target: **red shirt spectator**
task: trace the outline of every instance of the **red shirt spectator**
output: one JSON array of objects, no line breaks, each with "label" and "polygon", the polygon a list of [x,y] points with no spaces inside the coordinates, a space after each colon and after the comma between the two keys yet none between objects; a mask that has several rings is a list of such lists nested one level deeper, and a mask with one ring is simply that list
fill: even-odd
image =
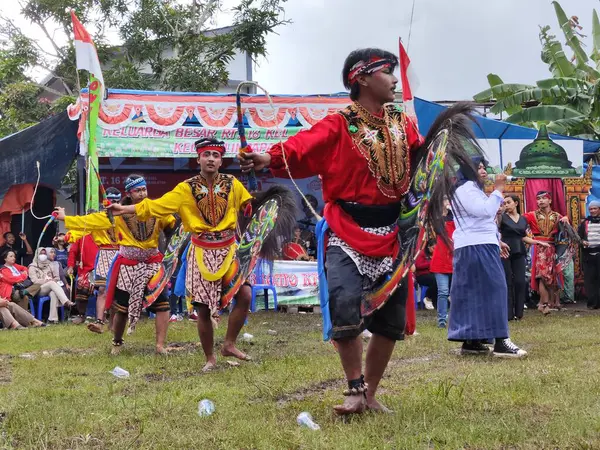
[{"label": "red shirt spectator", "polygon": [[[15,263],[7,265],[3,265],[0,269],[0,298],[2,298],[10,300],[11,298],[14,284],[24,282],[28,277],[28,269],[25,267]],[[9,254],[15,255],[16,252],[10,251]]]},{"label": "red shirt spectator", "polygon": [[[449,248],[441,237],[438,236],[436,245],[433,252],[429,269],[431,273],[449,274],[453,274],[453,249]],[[445,227],[448,236],[451,240],[456,227],[450,212],[445,223]]]},{"label": "red shirt spectator", "polygon": [[422,250],[419,254],[415,261],[415,277],[419,277],[419,276],[428,274],[430,271],[431,258],[427,256],[426,251]]}]

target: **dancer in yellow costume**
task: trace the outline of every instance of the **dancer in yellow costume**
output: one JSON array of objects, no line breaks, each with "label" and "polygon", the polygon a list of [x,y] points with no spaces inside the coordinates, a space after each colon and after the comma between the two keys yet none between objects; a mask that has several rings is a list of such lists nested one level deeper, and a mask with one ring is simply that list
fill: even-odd
[{"label": "dancer in yellow costume", "polygon": [[[67,229],[91,232],[95,230],[109,230],[113,228],[119,245],[119,252],[112,266],[107,288],[106,309],[110,308],[114,298],[116,312],[113,324],[113,354],[118,354],[123,343],[123,337],[128,317],[130,322],[130,331],[134,330],[142,312],[142,302],[147,285],[160,269],[163,255],[158,251],[158,239],[161,231],[172,228],[176,222],[175,217],[169,214],[159,219],[152,217],[142,221],[134,214],[127,214],[114,218],[114,225],[104,212],[89,214],[85,216],[65,216],[64,208],[57,208],[57,220],[64,220]],[[163,291],[147,310],[156,313],[156,353],[161,354],[167,353],[164,347],[166,338],[170,308],[167,294]],[[127,197],[122,201],[133,208],[147,197],[146,181],[142,176],[133,174],[126,179],[125,186]]]},{"label": "dancer in yellow costume", "polygon": [[[236,229],[239,212],[249,206],[252,197],[242,184],[232,175],[219,173],[225,151],[224,143],[213,139],[203,139],[195,143],[201,173],[177,185],[173,190],[156,200],[146,199],[134,206],[114,205],[110,207],[115,215],[136,213],[139,220],[147,220],[152,217],[162,218],[177,212],[181,217],[185,231],[193,233],[187,257],[186,284],[186,291],[198,313],[197,323],[199,336],[206,358],[205,371],[211,370],[215,365],[213,321],[218,320],[224,279],[228,279],[228,271],[236,270],[232,265],[236,252]],[[228,326],[224,344],[221,350],[222,356],[232,356],[242,360],[250,360],[249,356],[236,348],[235,343],[247,316],[252,291],[248,285],[244,285],[237,294],[235,305],[229,317]]]}]

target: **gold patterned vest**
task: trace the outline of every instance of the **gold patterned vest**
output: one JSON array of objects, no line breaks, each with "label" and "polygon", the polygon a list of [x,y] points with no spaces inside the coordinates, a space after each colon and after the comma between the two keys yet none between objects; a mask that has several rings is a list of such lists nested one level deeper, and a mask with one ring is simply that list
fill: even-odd
[{"label": "gold patterned vest", "polygon": [[218,173],[211,186],[205,178],[200,174],[185,181],[190,185],[192,193],[195,199],[201,218],[210,226],[215,227],[221,222],[224,217],[227,210],[228,198],[233,185],[234,176]]},{"label": "gold patterned vest", "polygon": [[547,215],[539,209],[535,211],[535,215],[539,232],[539,236],[550,238],[560,218],[560,214],[554,211],[550,211]]},{"label": "gold patterned vest", "polygon": [[151,238],[154,232],[156,224],[156,218],[152,217],[145,221],[142,221],[137,218],[137,215],[126,214],[122,216],[122,217],[127,227],[130,231],[133,237],[139,242],[143,242]]},{"label": "gold patterned vest", "polygon": [[361,154],[366,160],[370,171],[377,181],[377,185],[381,193],[387,197],[397,199],[406,194],[410,183],[410,158],[405,129],[405,116],[398,105],[385,105],[382,118],[371,114],[356,102],[339,112],[346,120],[348,124],[348,130],[353,142]]}]

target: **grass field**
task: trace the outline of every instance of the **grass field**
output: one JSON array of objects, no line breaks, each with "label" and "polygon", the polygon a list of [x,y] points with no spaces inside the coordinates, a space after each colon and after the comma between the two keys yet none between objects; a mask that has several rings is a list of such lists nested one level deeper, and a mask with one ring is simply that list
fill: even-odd
[{"label": "grass field", "polygon": [[[200,373],[203,362],[193,322],[174,323],[169,330],[170,356],[153,356],[153,322],[144,321],[126,342],[127,348],[117,357],[110,357],[110,336],[93,335],[80,326],[62,325],[43,329],[0,332],[0,448],[71,449],[139,448],[234,449],[386,449],[463,448],[476,449],[517,448],[529,449],[600,448],[600,316],[573,310],[545,317],[529,312],[521,323],[510,324],[513,341],[530,352],[525,360],[497,360],[486,357],[459,357],[455,345],[446,341],[444,331],[435,328],[433,313],[419,313],[417,334],[397,346],[381,389],[381,399],[396,412],[391,416],[368,414],[346,422],[332,416],[332,407],[342,399],[343,379],[335,350],[320,340],[320,316],[265,313],[254,314],[244,331],[255,335],[252,344],[240,343],[256,360],[233,368],[221,358],[218,371],[204,375]],[[321,432],[302,429],[296,423],[297,413],[308,410],[322,427]],[[197,414],[198,402],[207,397],[216,403],[216,413],[204,419]],[[131,372],[130,379],[117,379],[108,372],[117,365]],[[219,344],[225,329],[218,329]],[[277,330],[277,335],[266,334],[269,329]]]}]

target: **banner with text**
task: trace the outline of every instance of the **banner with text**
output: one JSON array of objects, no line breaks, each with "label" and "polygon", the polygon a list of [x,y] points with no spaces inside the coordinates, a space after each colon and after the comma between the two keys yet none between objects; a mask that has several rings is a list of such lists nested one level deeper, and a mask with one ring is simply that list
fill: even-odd
[{"label": "banner with text", "polygon": [[[278,298],[278,303],[285,304],[300,304],[319,305],[318,292],[318,275],[316,262],[294,261],[284,261],[276,260],[273,266],[272,284],[275,286]],[[250,276],[248,281],[252,284],[269,284],[268,273],[265,265],[263,270],[265,273],[262,280],[257,280],[256,271]],[[257,301],[257,307],[263,308],[264,303],[261,301]]]},{"label": "banner with text", "polygon": [[[194,142],[203,138],[214,138],[225,142],[226,150],[226,157],[236,157],[239,151],[240,143],[237,129],[231,128],[215,128],[184,126],[168,131],[162,131],[143,123],[133,123],[122,128],[110,129],[98,127],[97,132],[97,147],[98,155],[102,157],[151,157],[190,158],[196,155]],[[279,129],[251,128],[246,129],[246,138],[253,151],[259,153],[265,153],[274,145],[298,133],[304,127],[298,126]]]}]

